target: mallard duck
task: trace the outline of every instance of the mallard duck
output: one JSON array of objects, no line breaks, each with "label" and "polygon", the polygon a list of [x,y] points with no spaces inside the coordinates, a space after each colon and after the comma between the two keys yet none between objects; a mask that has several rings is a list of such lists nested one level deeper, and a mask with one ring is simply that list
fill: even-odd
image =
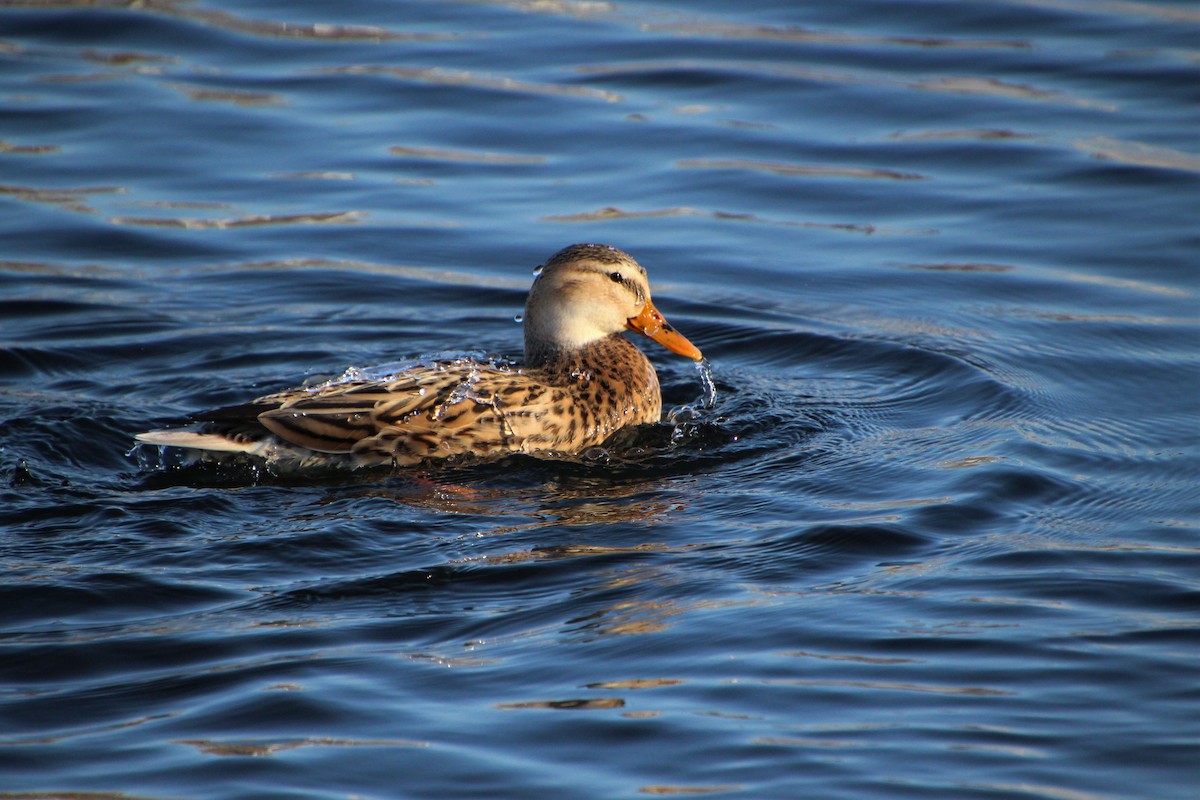
[{"label": "mallard duck", "polygon": [[192,428],[150,431],[136,436],[140,443],[188,449],[203,459],[220,459],[243,453],[284,466],[335,465],[414,465],[455,457],[491,458],[508,454],[572,454],[602,443],[622,427],[660,421],[662,400],[656,372],[647,357],[621,334],[628,329],[649,337],[675,353],[699,361],[702,353],[666,322],[651,301],[646,272],[632,257],[617,248],[596,244],[575,244],[557,252],[541,267],[529,293],[524,312],[524,362],[513,365],[458,359],[411,368],[382,380],[352,380],[270,394],[246,404],[195,414]]}]

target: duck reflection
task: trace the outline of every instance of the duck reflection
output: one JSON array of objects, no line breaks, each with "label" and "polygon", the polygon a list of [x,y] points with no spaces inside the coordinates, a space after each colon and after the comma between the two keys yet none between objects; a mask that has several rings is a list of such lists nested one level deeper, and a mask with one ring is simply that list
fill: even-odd
[{"label": "duck reflection", "polygon": [[[666,630],[674,619],[696,604],[663,597],[663,589],[676,581],[657,556],[691,549],[694,545],[676,546],[650,534],[658,525],[675,525],[686,518],[688,502],[677,480],[670,486],[656,480],[613,482],[611,475],[601,478],[575,474],[551,479],[536,487],[481,486],[449,481],[445,476],[410,478],[402,484],[374,486],[354,492],[355,497],[381,499],[441,514],[484,519],[486,523],[466,534],[458,525],[453,540],[470,544],[468,552],[446,561],[452,572],[469,565],[497,567],[560,563],[570,560],[591,561],[571,578],[576,613],[562,620],[562,631],[573,636],[608,636],[653,633]],[[345,502],[346,492],[339,492],[327,500]],[[545,573],[545,584],[555,581],[551,573]]]},{"label": "duck reflection", "polygon": [[[659,481],[613,482],[609,479],[552,479],[537,487],[514,488],[503,486],[472,485],[426,475],[411,478],[402,484],[380,485],[354,491],[353,496],[390,500],[411,507],[460,516],[480,516],[498,521],[513,520],[508,524],[497,524],[475,532],[476,536],[499,536],[550,527],[603,525],[620,523],[656,524],[685,509],[685,503],[681,496]],[[342,502],[348,493],[341,491],[326,497],[325,502]]]}]

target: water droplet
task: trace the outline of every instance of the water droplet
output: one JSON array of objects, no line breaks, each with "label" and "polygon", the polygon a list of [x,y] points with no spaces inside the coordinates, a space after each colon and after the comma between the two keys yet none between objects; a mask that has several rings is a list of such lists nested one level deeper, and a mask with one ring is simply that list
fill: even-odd
[{"label": "water droplet", "polygon": [[544,268],[544,265],[537,265],[533,270],[533,275],[538,276],[541,274]]},{"label": "water droplet", "polygon": [[702,401],[702,407],[706,410],[711,410],[715,404],[717,392],[712,372],[711,365],[707,358],[703,358],[695,364],[699,374],[704,394]]},{"label": "water droplet", "polygon": [[522,314],[518,314],[514,316],[514,321],[518,323],[523,323],[524,317]]},{"label": "water droplet", "polygon": [[579,459],[585,463],[603,465],[610,463],[611,459],[610,453],[602,447],[598,446],[594,446],[586,450],[579,454]]},{"label": "water droplet", "polygon": [[667,421],[677,425],[681,423],[695,421],[701,419],[702,415],[697,409],[689,405],[684,405],[672,409],[666,416]]}]

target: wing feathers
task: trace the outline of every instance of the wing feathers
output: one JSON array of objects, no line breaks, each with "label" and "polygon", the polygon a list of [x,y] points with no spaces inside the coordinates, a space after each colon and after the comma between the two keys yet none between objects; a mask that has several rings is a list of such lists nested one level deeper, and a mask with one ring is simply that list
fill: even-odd
[{"label": "wing feathers", "polygon": [[216,452],[264,455],[310,452],[349,455],[359,464],[414,464],[429,458],[463,454],[488,455],[497,453],[571,449],[579,437],[593,438],[602,432],[586,419],[575,420],[566,389],[546,384],[544,377],[507,369],[489,369],[476,363],[457,367],[437,366],[413,371],[391,381],[359,381],[325,386],[315,390],[288,391],[262,397],[250,403],[197,416],[199,431],[154,431],[137,436],[140,442]]}]

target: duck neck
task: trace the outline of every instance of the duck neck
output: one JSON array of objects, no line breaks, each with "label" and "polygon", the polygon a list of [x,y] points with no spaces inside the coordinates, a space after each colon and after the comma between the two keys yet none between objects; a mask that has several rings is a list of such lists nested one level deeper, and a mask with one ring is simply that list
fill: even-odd
[{"label": "duck neck", "polygon": [[620,374],[627,380],[631,379],[641,384],[644,375],[654,376],[653,367],[643,353],[620,333],[614,333],[578,348],[532,347],[527,341],[524,366],[553,375],[578,378],[582,374],[589,378],[601,378],[610,374]]},{"label": "duck neck", "polygon": [[558,365],[567,363],[578,350],[534,341],[528,335],[525,340],[524,355],[524,367],[538,369],[553,369]]}]

